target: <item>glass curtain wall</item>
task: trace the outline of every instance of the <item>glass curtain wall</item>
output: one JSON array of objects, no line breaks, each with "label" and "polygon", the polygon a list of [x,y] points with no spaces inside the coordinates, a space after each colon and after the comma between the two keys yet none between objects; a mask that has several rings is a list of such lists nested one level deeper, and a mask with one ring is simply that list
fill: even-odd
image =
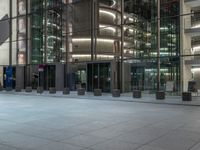
[{"label": "glass curtain wall", "polygon": [[[136,14],[138,18],[134,25],[136,29],[134,40],[134,54],[132,59],[125,59],[125,63],[131,63],[131,85],[132,89],[148,90],[153,92],[157,90],[157,0],[146,1],[142,0],[135,0],[131,1],[127,0],[125,2],[125,12]],[[173,83],[173,91],[176,92],[180,90],[180,56],[179,58],[180,50],[180,22],[179,15],[180,5],[178,0],[173,1],[169,0],[161,0],[160,11],[161,9],[161,28],[160,26],[161,37],[160,57],[161,63],[160,76],[161,90],[166,90],[166,86],[170,81],[170,84]]]},{"label": "glass curtain wall", "polygon": [[28,58],[28,26],[28,20],[29,16],[26,14],[28,14],[28,10],[27,5],[28,7],[28,1],[24,0],[17,0],[17,15],[18,13],[17,22],[17,27],[18,31],[17,34],[17,64],[22,65],[24,65],[29,62],[27,62]]},{"label": "glass curtain wall", "polygon": [[10,40],[9,35],[9,19],[11,15],[10,14],[10,1],[8,0],[3,0],[1,1],[0,10],[0,36],[1,34],[0,41],[0,65],[9,65],[9,57],[10,53],[9,52],[9,44]]},{"label": "glass curtain wall", "polygon": [[133,35],[133,39],[132,43],[134,44],[133,49],[133,54],[131,59],[128,58],[127,61],[125,58],[125,64],[130,64],[131,71],[130,75],[131,77],[131,81],[129,84],[131,83],[131,90],[136,89],[144,90],[151,89],[153,85],[149,85],[149,82],[152,81],[154,82],[154,79],[148,79],[147,81],[146,77],[150,77],[150,75],[144,70],[148,70],[148,68],[154,66],[151,64],[153,64],[150,60],[150,55],[149,53],[151,49],[150,39],[151,37],[151,30],[150,25],[151,13],[151,5],[150,1],[132,0],[125,0],[125,12],[132,15],[135,19],[134,20],[129,26],[131,25],[134,34]]},{"label": "glass curtain wall", "polygon": [[[0,20],[5,17],[9,20],[10,15],[12,18],[12,26],[10,27],[13,31],[11,33],[9,28],[3,43],[0,40],[0,65],[6,65],[13,64],[26,65],[30,64],[37,67],[24,73],[32,79],[34,75],[37,83],[39,76],[45,76],[45,71],[52,70],[38,64],[48,64],[54,65],[57,63],[68,63],[66,69],[68,73],[66,80],[74,78],[74,84],[81,82],[85,87],[87,71],[86,67],[87,62],[96,61],[102,62],[105,61],[109,62],[113,61],[117,64],[110,70],[117,73],[116,78],[121,83],[121,60],[124,59],[124,69],[125,79],[124,84],[129,84],[127,89],[156,90],[157,80],[157,0],[124,0],[125,6],[125,12],[123,18],[123,29],[121,25],[121,5],[120,0],[104,0],[94,1],[94,4],[87,0],[2,0],[0,7]],[[179,16],[180,4],[180,0],[161,0],[161,45],[160,52],[161,66],[160,75],[161,89],[165,89],[168,82],[173,82],[173,91],[179,91],[180,87],[180,21]],[[121,46],[121,40],[122,31],[124,31],[124,47]],[[2,81],[3,69],[1,66],[0,71],[1,83]],[[53,78],[54,74],[49,71]],[[194,38],[191,42],[195,42]],[[12,10],[10,8],[12,3]],[[54,80],[52,85],[54,86]]]},{"label": "glass curtain wall", "polygon": [[44,12],[43,7],[43,0],[33,0],[32,2],[31,0],[31,4],[32,20],[31,24],[32,40],[32,63],[35,64],[42,64],[44,62],[43,55],[44,51],[43,46],[44,41],[43,43],[43,16]]},{"label": "glass curtain wall", "polygon": [[[62,17],[63,9],[63,5],[62,0],[31,0],[30,6],[31,16],[31,23],[30,27],[32,39],[31,37],[31,76],[30,74],[31,80],[31,84],[33,88],[37,88],[38,86],[42,87],[47,90],[51,87],[56,87],[56,70],[57,72],[56,64],[62,62],[63,38],[62,33],[64,32],[62,26],[63,19]],[[62,71],[60,71],[60,75],[62,76]]]},{"label": "glass curtain wall", "polygon": [[[161,33],[160,42],[160,58],[161,62],[160,77],[160,82],[161,88],[162,90],[166,90],[166,86],[169,82],[173,82],[173,92],[177,92],[180,91],[180,38],[180,19],[179,15],[180,9],[180,4],[179,0],[172,1],[170,0],[161,0],[161,4],[160,8],[161,12],[160,27],[160,35]],[[151,26],[152,37],[151,40],[151,50],[150,54],[151,58],[155,58],[157,55],[157,1],[152,1]],[[154,67],[149,70],[151,74],[156,74],[157,76],[156,64],[155,62],[155,67]],[[156,58],[155,61],[156,63]]]},{"label": "glass curtain wall", "polygon": [[32,0],[31,2],[32,22],[32,26],[31,24],[32,30],[32,62],[33,64],[52,63],[60,62],[62,47],[62,0]]},{"label": "glass curtain wall", "polygon": [[3,86],[4,80],[4,69],[3,65],[9,65],[9,54],[10,56],[9,48],[9,44],[10,40],[9,35],[9,25],[10,9],[10,4],[9,0],[3,0],[1,1],[0,10],[0,86]]}]

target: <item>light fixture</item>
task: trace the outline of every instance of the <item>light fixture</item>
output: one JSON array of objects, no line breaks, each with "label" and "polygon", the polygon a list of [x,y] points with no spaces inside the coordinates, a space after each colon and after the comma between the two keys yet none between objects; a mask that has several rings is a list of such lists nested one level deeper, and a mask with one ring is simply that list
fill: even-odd
[{"label": "light fixture", "polygon": [[129,18],[129,21],[133,22],[134,21],[133,18]]},{"label": "light fixture", "polygon": [[195,52],[199,52],[200,50],[200,46],[196,46],[192,48],[191,47],[191,52],[194,53]]},{"label": "light fixture", "polygon": [[193,73],[196,72],[200,72],[200,68],[191,68],[191,72]]},{"label": "light fixture", "polygon": [[[84,58],[91,57],[91,55],[89,54],[81,54],[83,55],[79,54],[73,54],[72,57],[75,58]],[[97,58],[114,58],[114,56],[112,55],[97,55]]]},{"label": "light fixture", "polygon": [[[74,38],[73,37],[72,42],[89,42],[92,40],[89,38]],[[97,42],[103,42],[112,43],[115,41],[112,39],[97,39]]]},{"label": "light fixture", "polygon": [[113,13],[109,11],[103,10],[101,9],[99,12],[113,17],[115,20],[116,16],[114,13]]},{"label": "light fixture", "polygon": [[113,7],[116,5],[116,0],[112,0],[113,2],[114,3],[110,6]]},{"label": "light fixture", "polygon": [[116,32],[116,29],[114,27],[110,27],[105,25],[99,25],[100,29],[105,30],[111,30],[112,32]]},{"label": "light fixture", "polygon": [[200,24],[196,25],[191,28],[200,28]]}]

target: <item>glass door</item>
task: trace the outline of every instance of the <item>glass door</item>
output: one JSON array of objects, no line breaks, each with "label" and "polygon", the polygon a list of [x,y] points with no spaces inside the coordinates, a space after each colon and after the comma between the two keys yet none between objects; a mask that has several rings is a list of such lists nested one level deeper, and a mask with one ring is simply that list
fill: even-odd
[{"label": "glass door", "polygon": [[111,67],[110,63],[101,63],[103,64],[99,64],[99,88],[102,89],[103,92],[111,92]]},{"label": "glass door", "polygon": [[50,87],[55,87],[55,72],[56,68],[55,65],[47,65],[49,66],[45,66],[44,69],[44,88],[45,90],[49,90]]},{"label": "glass door", "polygon": [[91,92],[95,89],[102,89],[102,92],[111,92],[111,64],[109,63],[91,63],[87,64],[87,90]]},{"label": "glass door", "polygon": [[144,67],[132,67],[132,72],[131,73],[132,77],[132,81],[130,82],[132,82],[132,86],[133,90],[138,89],[143,90],[144,88]]},{"label": "glass door", "polygon": [[92,75],[93,81],[93,89],[99,89],[100,88],[99,85],[99,64],[92,64],[93,66],[93,77]]}]

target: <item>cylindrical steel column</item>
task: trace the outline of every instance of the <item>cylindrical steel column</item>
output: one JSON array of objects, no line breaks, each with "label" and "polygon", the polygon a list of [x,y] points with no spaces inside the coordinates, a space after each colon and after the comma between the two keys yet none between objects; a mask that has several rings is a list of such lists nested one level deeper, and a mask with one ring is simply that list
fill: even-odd
[{"label": "cylindrical steel column", "polygon": [[9,64],[11,67],[12,63],[12,0],[9,1],[10,5],[9,8],[10,6],[9,11],[10,14],[8,15],[10,15],[9,22]]},{"label": "cylindrical steel column", "polygon": [[121,57],[120,61],[121,59],[120,68],[120,81],[118,82],[121,82],[120,85],[121,92],[123,92],[123,71],[124,73],[123,66],[124,52],[124,0],[121,0]]},{"label": "cylindrical steel column", "polygon": [[94,37],[95,39],[94,25],[95,27],[94,18],[95,20],[94,15],[95,15],[94,12],[95,12],[94,7],[94,0],[91,0],[91,61],[95,60],[94,59],[94,50],[95,42]]},{"label": "cylindrical steel column", "polygon": [[157,0],[157,91],[161,90],[160,89],[160,0]]}]

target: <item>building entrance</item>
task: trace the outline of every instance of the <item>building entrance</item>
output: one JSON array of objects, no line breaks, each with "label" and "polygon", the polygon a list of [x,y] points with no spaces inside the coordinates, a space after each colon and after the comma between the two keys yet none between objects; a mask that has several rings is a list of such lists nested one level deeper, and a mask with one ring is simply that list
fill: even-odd
[{"label": "building entrance", "polygon": [[87,90],[91,92],[95,89],[102,89],[102,92],[111,92],[111,63],[109,62],[102,62],[100,63],[88,63],[87,66]]},{"label": "building entrance", "polygon": [[49,65],[41,67],[39,66],[38,70],[39,72],[39,78],[38,82],[39,86],[44,88],[44,90],[47,90],[51,87],[55,87],[55,74],[56,66],[54,65]]},{"label": "building entrance", "polygon": [[36,89],[38,87],[43,87],[45,91],[46,90],[49,90],[50,87],[56,88],[57,91],[62,91],[64,88],[64,65],[60,64],[49,64],[47,65],[38,65],[32,66],[31,73],[31,85],[33,89]]},{"label": "building entrance", "polygon": [[135,91],[135,89],[143,90],[144,88],[144,67],[132,67],[131,70],[131,74],[132,76],[131,81],[132,87]]}]

